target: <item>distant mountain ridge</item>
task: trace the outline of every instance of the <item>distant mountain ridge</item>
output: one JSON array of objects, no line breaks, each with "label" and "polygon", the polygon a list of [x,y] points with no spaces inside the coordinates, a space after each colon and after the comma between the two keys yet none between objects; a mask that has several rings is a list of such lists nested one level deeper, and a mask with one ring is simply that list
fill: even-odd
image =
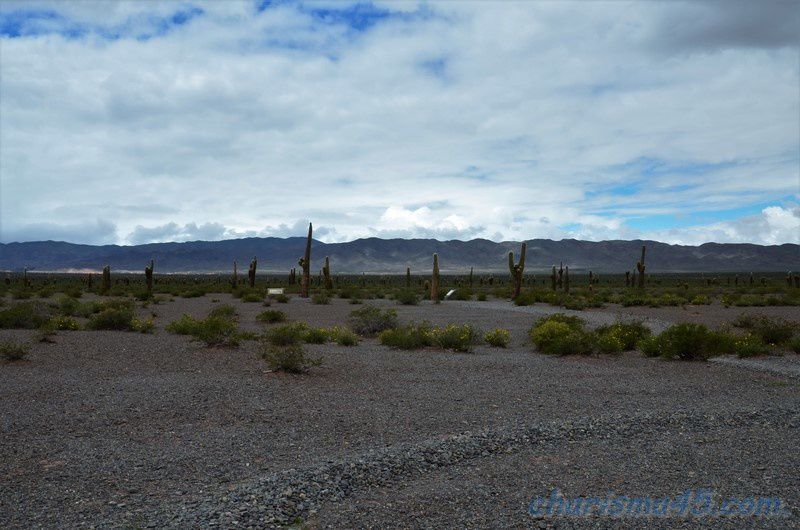
[{"label": "distant mountain ridge", "polygon": [[[253,255],[259,259],[259,272],[285,272],[296,266],[305,246],[305,237],[277,238],[270,237],[172,243],[156,243],[130,246],[108,245],[99,246],[47,241],[0,244],[0,269],[57,271],[72,270],[100,270],[106,263],[114,270],[142,270],[152,257],[156,262],[156,272],[191,272],[206,273],[231,271],[234,259],[245,269]],[[732,272],[800,270],[800,245],[788,244],[769,246],[750,244],[728,244],[708,243],[697,246],[672,245],[654,241],[627,241],[617,240],[594,242],[570,239],[562,240],[534,239],[527,241],[526,271],[543,270],[562,262],[572,269],[621,273],[634,267],[643,244],[647,246],[647,270],[651,272]],[[320,270],[324,256],[329,256],[333,273],[404,273],[407,266],[415,273],[429,272],[433,253],[438,253],[442,271],[446,273],[463,273],[473,266],[476,272],[507,272],[507,255],[509,251],[519,254],[520,242],[495,242],[483,239],[440,241],[432,239],[390,239],[368,238],[342,243],[324,243],[314,239],[312,247],[312,271]]]}]

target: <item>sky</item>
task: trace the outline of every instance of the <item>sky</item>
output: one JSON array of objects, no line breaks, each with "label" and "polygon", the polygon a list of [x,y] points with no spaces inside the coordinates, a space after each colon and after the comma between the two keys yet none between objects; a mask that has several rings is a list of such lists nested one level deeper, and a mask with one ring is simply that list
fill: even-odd
[{"label": "sky", "polygon": [[304,235],[309,220],[315,223],[315,238],[331,243],[364,237],[517,240],[538,238],[599,240],[643,238],[682,244],[719,242],[800,243],[800,5],[796,2],[681,1],[369,2],[217,1],[130,2],[0,1],[0,242],[54,240],[91,244],[116,244]]}]

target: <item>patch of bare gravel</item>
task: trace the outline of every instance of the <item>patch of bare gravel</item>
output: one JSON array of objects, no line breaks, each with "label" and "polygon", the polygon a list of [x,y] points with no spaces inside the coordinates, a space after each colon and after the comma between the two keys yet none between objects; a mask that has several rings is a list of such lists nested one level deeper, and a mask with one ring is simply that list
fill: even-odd
[{"label": "patch of bare gravel", "polygon": [[[799,408],[800,391],[794,381],[778,374],[746,371],[722,364],[665,362],[628,354],[617,357],[549,357],[536,354],[526,342],[526,332],[538,315],[558,308],[519,308],[503,302],[460,302],[399,307],[388,301],[374,301],[378,305],[396,307],[402,321],[427,320],[437,324],[471,322],[483,329],[504,327],[512,330],[512,347],[502,351],[480,346],[472,355],[429,350],[414,352],[394,351],[367,339],[357,347],[313,346],[308,350],[325,356],[325,365],[305,377],[270,373],[256,354],[256,343],[248,342],[237,349],[210,349],[162,329],[184,312],[201,317],[220,302],[237,306],[242,329],[265,329],[254,318],[265,307],[217,294],[195,299],[179,299],[147,308],[156,312],[156,331],[153,335],[119,332],[59,332],[55,344],[33,344],[28,360],[0,366],[0,405],[2,412],[0,447],[0,526],[7,528],[147,525],[152,522],[169,525],[182,510],[192,510],[272,474],[347,459],[400,444],[417,444],[465,431],[502,430],[515,425],[584,420],[614,414],[629,416],[690,411],[713,415],[749,408]],[[343,323],[354,306],[340,299],[324,306],[293,298],[289,304],[272,304],[293,319],[324,326]],[[618,316],[611,311],[581,313],[594,324],[611,322]],[[32,332],[1,330],[0,339],[30,340]],[[733,467],[725,480],[735,484],[740,474]],[[399,526],[418,526],[415,518],[400,519]],[[514,495],[510,489],[497,495]]]}]

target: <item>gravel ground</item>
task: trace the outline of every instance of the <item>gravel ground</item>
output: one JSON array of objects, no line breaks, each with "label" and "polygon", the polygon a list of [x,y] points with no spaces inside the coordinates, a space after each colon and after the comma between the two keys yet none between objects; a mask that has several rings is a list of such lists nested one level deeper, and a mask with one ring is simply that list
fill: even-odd
[{"label": "gravel ground", "polygon": [[[5,528],[70,527],[208,526],[215,521],[225,527],[235,519],[258,526],[262,518],[276,517],[276,523],[309,514],[311,526],[380,527],[489,526],[522,526],[565,522],[526,518],[524,505],[548,483],[575,495],[596,491],[609,473],[627,485],[624,494],[655,494],[697,484],[749,494],[780,494],[797,507],[796,434],[800,387],[792,376],[715,363],[678,363],[643,358],[637,355],[554,358],[536,354],[525,342],[526,332],[537,315],[560,311],[550,306],[516,307],[505,302],[452,302],[397,308],[402,321],[470,322],[485,330],[499,326],[512,330],[512,347],[502,351],[479,346],[473,354],[393,351],[367,339],[354,349],[328,345],[307,348],[326,357],[324,366],[303,377],[270,373],[256,354],[257,345],[249,341],[237,349],[208,348],[163,331],[163,326],[183,313],[202,316],[220,302],[237,305],[241,329],[264,329],[254,319],[262,304],[241,302],[219,294],[197,299],[178,299],[141,310],[156,312],[157,331],[152,335],[118,332],[59,332],[55,344],[34,344],[28,360],[0,366],[2,429],[0,472],[0,526]],[[274,489],[281,479],[290,483],[359,461],[366,462],[352,484],[321,494],[311,489],[296,513],[276,514],[267,509],[280,499]],[[293,298],[289,304],[274,304],[293,319],[324,326],[343,323],[354,306],[338,299],[323,307]],[[712,485],[681,476],[711,462],[702,459],[710,432],[727,457],[715,464]],[[467,431],[475,434],[456,437],[455,449],[435,465],[416,468],[416,456]],[[748,451],[756,462],[769,462],[775,488],[750,477]],[[631,317],[622,311],[581,312],[591,326]],[[656,331],[669,323],[669,314],[657,313],[646,321]],[[32,332],[3,330],[0,339],[31,340]],[[395,463],[386,474],[371,467],[382,455]],[[675,439],[675,448],[648,464],[652,447],[669,447]],[[673,426],[682,421],[692,426],[677,438]],[[628,460],[645,464],[645,473],[626,466]]]}]

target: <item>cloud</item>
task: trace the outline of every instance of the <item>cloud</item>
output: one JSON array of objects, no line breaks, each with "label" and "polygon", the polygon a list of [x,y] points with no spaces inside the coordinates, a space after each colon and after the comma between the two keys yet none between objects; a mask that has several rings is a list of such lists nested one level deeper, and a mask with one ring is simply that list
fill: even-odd
[{"label": "cloud", "polygon": [[107,220],[99,219],[92,221],[65,224],[48,222],[31,223],[19,225],[5,226],[0,231],[0,243],[48,240],[90,244],[112,244],[117,242],[117,230],[115,224]]},{"label": "cloud", "polygon": [[[28,6],[0,3],[0,223],[19,237],[54,238],[67,227],[111,218],[116,226],[115,242],[305,234],[305,219],[313,220],[321,240],[336,241],[372,236],[405,237],[524,239],[539,237],[626,238],[650,231],[668,237],[729,237],[724,230],[690,231],[680,223],[653,227],[645,221],[689,215],[720,222],[725,212],[784,207],[800,193],[798,54],[795,5],[777,2],[721,4],[710,2],[569,3],[391,2],[73,2],[44,0]],[[760,243],[794,237],[789,231],[737,231]],[[18,231],[43,219],[55,228],[51,231]]]}]

